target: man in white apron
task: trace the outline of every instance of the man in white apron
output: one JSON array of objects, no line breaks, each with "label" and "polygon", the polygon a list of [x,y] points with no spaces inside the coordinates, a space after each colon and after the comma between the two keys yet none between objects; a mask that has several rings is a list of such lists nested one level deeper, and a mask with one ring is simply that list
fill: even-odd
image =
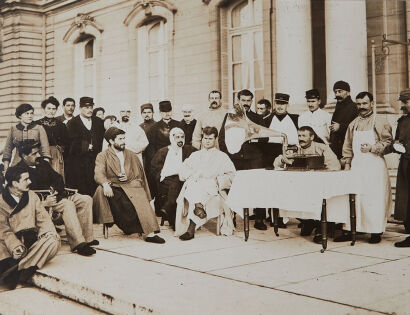
[{"label": "man in white apron", "polygon": [[[371,233],[369,243],[379,243],[381,240],[381,235],[385,230],[387,219],[390,214],[391,206],[391,190],[387,167],[383,156],[391,151],[391,147],[393,140],[391,126],[386,122],[376,121],[373,106],[374,106],[373,95],[368,92],[362,92],[357,95],[356,100],[359,112],[359,116],[348,125],[342,152],[343,156],[342,160],[345,164],[345,170],[351,170],[357,173],[357,180],[361,182],[362,190],[357,199],[357,207],[356,212],[358,232]],[[334,239],[335,242],[349,241],[352,235],[344,233],[343,235]]]}]

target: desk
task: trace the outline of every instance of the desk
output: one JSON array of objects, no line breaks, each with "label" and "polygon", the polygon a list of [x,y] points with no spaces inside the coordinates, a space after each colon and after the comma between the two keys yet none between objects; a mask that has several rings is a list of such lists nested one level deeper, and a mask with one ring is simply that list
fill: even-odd
[{"label": "desk", "polygon": [[[322,253],[327,247],[327,235],[326,231],[327,215],[326,200],[336,196],[349,195],[350,215],[350,220],[352,235],[352,241],[351,245],[355,245],[356,231],[356,215],[355,194],[360,193],[360,185],[353,172],[349,171],[293,171],[275,170],[256,169],[252,170],[237,171],[227,199],[227,204],[244,219],[244,225],[245,241],[247,241],[249,234],[249,208],[277,208],[286,209],[289,215],[292,211],[302,211],[306,214],[304,218],[320,219],[322,226]],[[278,213],[276,209],[275,218],[275,234],[278,231],[277,222]]]}]

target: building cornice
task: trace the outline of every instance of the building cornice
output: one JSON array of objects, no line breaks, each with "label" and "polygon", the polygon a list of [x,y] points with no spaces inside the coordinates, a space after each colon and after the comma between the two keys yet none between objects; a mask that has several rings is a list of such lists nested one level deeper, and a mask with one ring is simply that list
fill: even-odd
[{"label": "building cornice", "polygon": [[132,9],[126,17],[123,22],[127,27],[133,19],[139,12],[144,11],[145,16],[149,17],[149,16],[153,15],[152,10],[153,12],[153,7],[157,6],[162,7],[166,9],[174,14],[177,12],[177,8],[174,2],[170,0],[138,0],[134,5]]}]

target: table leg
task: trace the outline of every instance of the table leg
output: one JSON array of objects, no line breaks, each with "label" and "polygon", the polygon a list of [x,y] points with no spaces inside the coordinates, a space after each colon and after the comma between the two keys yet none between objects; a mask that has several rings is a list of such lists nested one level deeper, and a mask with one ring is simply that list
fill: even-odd
[{"label": "table leg", "polygon": [[274,231],[277,237],[278,236],[279,236],[278,232],[279,224],[279,209],[277,208],[272,208],[272,213],[274,221]]},{"label": "table leg", "polygon": [[321,254],[322,252],[323,254],[327,247],[327,214],[326,203],[326,199],[323,199],[322,204],[321,223],[322,242],[322,245]]},{"label": "table leg", "polygon": [[249,236],[249,208],[244,208],[244,229],[245,241],[247,241]]},{"label": "table leg", "polygon": [[351,232],[352,238],[351,246],[353,246],[355,245],[356,237],[356,207],[355,203],[356,199],[356,195],[354,194],[349,194],[350,213]]}]

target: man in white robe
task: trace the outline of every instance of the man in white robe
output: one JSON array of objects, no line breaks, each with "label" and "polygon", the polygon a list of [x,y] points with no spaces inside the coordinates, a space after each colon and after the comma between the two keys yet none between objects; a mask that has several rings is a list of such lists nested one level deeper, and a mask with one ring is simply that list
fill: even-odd
[{"label": "man in white robe", "polygon": [[[351,170],[357,173],[357,180],[362,182],[362,191],[358,196],[358,208],[356,212],[357,224],[357,232],[372,233],[369,242],[373,244],[381,242],[381,235],[385,230],[387,219],[390,214],[391,209],[391,190],[388,171],[385,160],[383,156],[391,152],[393,139],[391,126],[386,122],[375,119],[373,96],[370,92],[361,92],[356,97],[356,101],[359,111],[359,116],[348,125],[342,152],[343,156],[342,161],[345,165],[345,170]],[[344,234],[334,239],[335,242],[349,241],[351,238],[351,234]]]},{"label": "man in white robe", "polygon": [[[222,205],[223,201],[219,197],[221,191],[229,189],[235,173],[235,166],[227,155],[216,148],[216,140],[218,136],[218,130],[214,127],[204,127],[201,150],[193,153],[183,163],[179,173],[180,180],[185,182],[177,201],[178,205],[178,211],[176,225],[176,235],[180,235],[180,240],[189,240],[194,238],[195,230],[211,219],[217,217],[221,214],[221,209],[225,209],[225,216],[230,216],[230,210]],[[232,226],[230,234],[232,234],[233,226]]]}]

